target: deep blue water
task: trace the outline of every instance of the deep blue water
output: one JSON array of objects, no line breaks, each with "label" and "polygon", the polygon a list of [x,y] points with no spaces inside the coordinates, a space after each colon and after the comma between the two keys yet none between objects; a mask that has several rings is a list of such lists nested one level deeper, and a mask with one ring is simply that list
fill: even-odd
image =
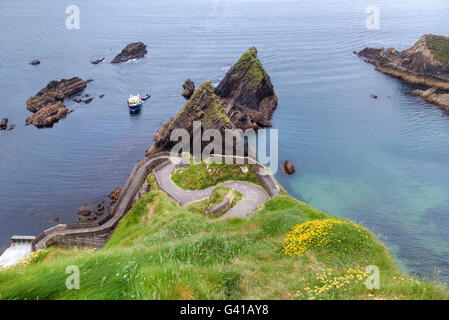
[{"label": "deep blue water", "polygon": [[[185,100],[181,95],[183,81],[189,76],[198,85],[207,79],[217,84],[228,69],[249,46],[257,46],[260,57],[273,82],[280,102],[272,123],[279,130],[280,158],[292,160],[298,172],[290,178],[278,172],[277,177],[290,193],[317,208],[361,223],[378,233],[405,269],[431,278],[437,269],[441,280],[449,281],[449,115],[436,107],[408,94],[411,86],[378,72],[351,53],[366,46],[408,48],[424,33],[449,34],[449,3],[443,0],[411,1],[377,0],[380,11],[380,31],[365,28],[366,8],[372,1],[327,0],[285,1],[268,0],[264,1],[132,1],[80,0],[76,1],[20,0],[0,2],[0,117],[8,117],[16,129],[0,133],[0,245],[7,245],[12,234],[37,234],[53,224],[52,217],[59,215],[62,223],[75,222],[77,209],[81,204],[98,202],[117,186],[123,185],[132,168],[151,144],[155,131],[181,108]],[[84,92],[93,96],[106,95],[87,105],[68,102],[67,107],[76,111],[50,129],[40,129],[23,125],[27,116],[26,100],[53,79],[69,78],[73,76],[95,79]],[[140,61],[118,65],[107,63],[92,65],[90,60],[104,56],[109,62],[127,43],[140,40],[148,45],[149,53]],[[124,103],[130,93],[144,93],[151,91],[152,97],[140,114],[131,117]],[[73,3],[80,7],[80,30],[67,30],[65,8]],[[39,66],[27,65],[31,59],[41,59]],[[374,100],[370,94],[377,94],[380,99]]]}]

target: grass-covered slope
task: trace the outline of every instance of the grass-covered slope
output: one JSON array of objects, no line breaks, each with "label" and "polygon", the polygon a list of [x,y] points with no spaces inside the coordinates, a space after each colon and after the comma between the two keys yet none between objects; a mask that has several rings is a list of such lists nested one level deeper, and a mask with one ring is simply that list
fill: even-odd
[{"label": "grass-covered slope", "polygon": [[[123,218],[106,246],[102,250],[62,249],[52,248],[40,253],[20,266],[0,272],[0,298],[5,299],[357,299],[448,299],[445,290],[434,284],[418,281],[402,273],[389,256],[385,247],[377,241],[372,233],[362,227],[316,210],[284,193],[270,200],[252,219],[209,219],[196,204],[182,209],[162,191],[157,188],[150,176],[152,191],[143,196]],[[364,270],[367,265],[376,265],[380,270],[380,290],[368,290],[364,284],[366,276]],[[80,290],[66,290],[66,268],[71,265],[77,266],[80,271]]]}]

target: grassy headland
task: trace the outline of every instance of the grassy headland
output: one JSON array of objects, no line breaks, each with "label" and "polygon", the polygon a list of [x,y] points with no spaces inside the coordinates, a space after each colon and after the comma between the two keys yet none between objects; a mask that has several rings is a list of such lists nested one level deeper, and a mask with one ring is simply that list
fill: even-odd
[{"label": "grassy headland", "polygon": [[[5,299],[448,299],[447,290],[436,284],[412,278],[400,270],[390,256],[387,250],[370,231],[347,220],[341,219],[319,211],[293,198],[284,192],[266,202],[261,210],[250,219],[228,219],[218,220],[207,217],[197,203],[185,208],[180,207],[159,189],[150,174],[148,180],[152,187],[151,191],[143,196],[123,218],[105,247],[100,250],[67,249],[51,248],[40,252],[23,264],[0,272],[0,298]],[[376,265],[380,271],[380,290],[368,290],[364,284],[367,275],[364,270],[369,265]],[[66,267],[76,265],[80,271],[80,290],[67,290],[65,284],[67,276]],[[205,186],[207,181],[199,181],[197,187]],[[207,175],[198,180],[210,179]]]}]

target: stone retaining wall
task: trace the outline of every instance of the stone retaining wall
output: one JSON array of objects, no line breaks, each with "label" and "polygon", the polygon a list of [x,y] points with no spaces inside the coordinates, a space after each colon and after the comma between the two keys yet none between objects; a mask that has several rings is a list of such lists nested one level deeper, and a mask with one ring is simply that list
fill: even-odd
[{"label": "stone retaining wall", "polygon": [[32,242],[33,250],[37,250],[52,245],[64,247],[76,246],[94,248],[100,248],[106,243],[119,221],[123,216],[131,207],[134,202],[137,193],[144,182],[148,174],[156,167],[165,162],[169,161],[170,152],[162,152],[151,156],[139,162],[132,171],[113,209],[112,213],[106,216],[100,221],[78,224],[73,224],[67,225],[61,224],[46,230],[42,233]]},{"label": "stone retaining wall", "polygon": [[[98,221],[79,224],[60,224],[46,230],[39,235],[32,243],[32,247],[33,251],[53,245],[63,247],[80,246],[78,247],[100,248],[104,246],[120,220],[131,208],[135,201],[135,198],[139,190],[144,183],[148,174],[170,163],[170,152],[162,152],[153,155],[139,162],[133,169],[113,209],[112,213]],[[279,186],[271,173],[267,173],[265,167],[256,161],[250,158],[243,158],[233,157],[236,162],[249,163],[258,180],[262,183],[271,196],[275,196],[279,194],[280,190]],[[226,160],[226,156],[212,155],[215,157],[221,157],[222,160]]]}]

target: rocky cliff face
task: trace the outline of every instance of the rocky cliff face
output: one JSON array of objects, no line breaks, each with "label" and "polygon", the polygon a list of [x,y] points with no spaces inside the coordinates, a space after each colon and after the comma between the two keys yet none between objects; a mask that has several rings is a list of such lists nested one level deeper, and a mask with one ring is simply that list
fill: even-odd
[{"label": "rocky cliff face", "polygon": [[168,151],[178,142],[174,141],[170,141],[170,136],[174,129],[185,129],[189,132],[191,139],[193,136],[193,121],[201,121],[201,127],[202,131],[213,128],[219,130],[224,134],[224,129],[232,129],[233,125],[223,109],[219,99],[215,94],[211,82],[205,82],[199,87],[176,116],[171,119],[158,130],[154,138],[154,143],[151,148],[147,150],[146,155],[166,150]]},{"label": "rocky cliff face", "polygon": [[230,119],[236,127],[244,129],[248,128],[271,127],[270,121],[273,113],[277,106],[278,100],[269,77],[260,61],[257,57],[257,52],[256,48],[249,48],[242,56],[239,60],[227,73],[215,90],[216,95],[219,97]]},{"label": "rocky cliff face", "polygon": [[375,65],[377,70],[402,79],[411,83],[432,86],[442,89],[449,90],[449,38],[447,37],[428,34],[423,36],[409,49],[402,51],[398,51],[393,48],[385,49],[366,48],[356,54],[362,57],[368,62]]},{"label": "rocky cliff face", "polygon": [[414,90],[410,93],[421,96],[425,100],[435,104],[449,111],[449,93],[445,91],[449,89],[449,38],[447,37],[429,34],[423,36],[409,49],[402,51],[398,51],[393,48],[385,49],[366,48],[356,54],[366,59],[365,61],[375,65],[377,70],[395,77],[400,78],[413,84],[418,84],[431,87],[426,90]]},{"label": "rocky cliff face", "polygon": [[[218,129],[222,134],[223,143],[225,129],[242,129],[266,127],[271,126],[270,121],[273,113],[277,106],[277,98],[268,75],[257,57],[257,51],[254,47],[246,51],[235,65],[231,68],[215,90],[210,82],[203,83],[190,98],[178,114],[159,129],[154,138],[154,145],[147,151],[146,155],[162,151],[169,151],[177,143],[170,141],[171,132],[175,129],[182,128],[186,129],[192,137],[193,130],[192,121],[201,121],[203,131],[207,129]],[[190,87],[193,91],[193,83],[183,88]],[[210,142],[204,142],[203,147]]]},{"label": "rocky cliff face", "polygon": [[32,124],[40,128],[52,126],[52,124],[67,115],[67,109],[62,103],[63,100],[81,92],[86,88],[88,82],[78,77],[76,77],[69,79],[63,79],[60,81],[52,81],[47,84],[47,86],[40,90],[35,96],[31,97],[27,100],[27,109],[35,114],[27,118],[26,124]]},{"label": "rocky cliff face", "polygon": [[131,43],[124,48],[111,62],[112,63],[120,63],[128,61],[128,60],[137,59],[143,58],[147,52],[146,46],[144,43],[140,42],[135,42],[137,43]]}]

